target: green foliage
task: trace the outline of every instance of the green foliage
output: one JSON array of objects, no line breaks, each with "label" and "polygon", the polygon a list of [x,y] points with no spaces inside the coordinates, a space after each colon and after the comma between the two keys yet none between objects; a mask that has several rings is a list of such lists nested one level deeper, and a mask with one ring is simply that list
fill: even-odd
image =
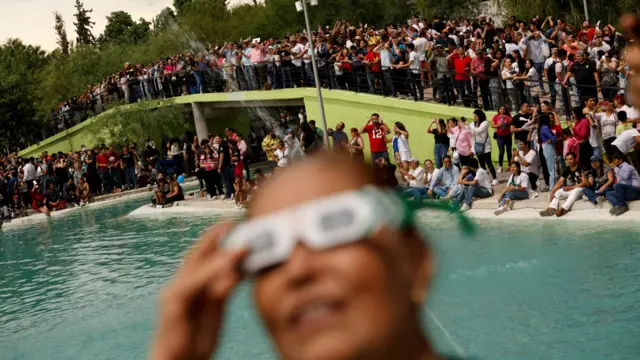
[{"label": "green foliage", "polygon": [[143,149],[148,137],[159,144],[162,138],[169,137],[179,137],[189,130],[193,130],[193,120],[189,119],[184,106],[171,106],[154,109],[143,103],[138,103],[135,111],[121,107],[113,109],[101,116],[100,120],[93,124],[92,132],[94,135],[93,144],[109,143],[126,144],[135,143],[139,149]]},{"label": "green foliage", "polygon": [[163,31],[170,28],[174,24],[176,16],[174,12],[171,8],[167,7],[162,10],[152,21],[153,28],[156,33]]},{"label": "green foliage", "polygon": [[76,22],[74,22],[76,29],[76,36],[77,34],[76,43],[79,45],[91,45],[95,43],[95,38],[91,30],[95,24],[95,22],[92,22],[89,14],[93,11],[85,9],[83,4],[80,0],[76,0],[74,7],[76,8],[76,12],[73,16],[76,18]]},{"label": "green foliage", "polygon": [[478,14],[480,11],[481,0],[450,0],[446,1],[436,0],[416,0],[415,2],[416,8],[420,14],[429,18],[435,15],[442,17],[452,18],[465,17],[471,17]]},{"label": "green foliage", "polygon": [[[504,8],[506,14],[515,15],[520,19],[527,21],[538,15],[542,18],[552,15],[556,18],[561,17],[566,19],[570,24],[579,27],[585,19],[583,0],[559,0],[551,2],[542,0],[502,0],[501,3]],[[628,12],[636,13],[640,12],[640,2],[633,0],[608,1],[604,0],[589,0],[587,3],[590,23],[594,24],[600,20],[603,25],[609,24],[616,25],[621,15]]]},{"label": "green foliage", "polygon": [[67,35],[65,22],[60,13],[56,11],[54,14],[55,25],[54,26],[57,36],[57,43],[61,51],[62,55],[66,56],[69,54],[69,50],[70,44]]},{"label": "green foliage", "polygon": [[47,61],[46,53],[38,47],[23,44],[19,39],[10,39],[0,46],[0,91],[1,95],[0,100],[0,145],[7,147],[19,142],[29,143],[34,132],[39,132],[41,125],[36,119],[36,104],[38,99],[34,97],[37,80],[36,75]]},{"label": "green foliage", "polygon": [[131,15],[123,11],[114,11],[107,18],[107,24],[103,34],[99,37],[98,42],[103,45],[107,43],[118,43],[122,44],[131,43],[135,44],[147,40],[150,34],[150,23],[142,18],[137,23],[132,19]]}]

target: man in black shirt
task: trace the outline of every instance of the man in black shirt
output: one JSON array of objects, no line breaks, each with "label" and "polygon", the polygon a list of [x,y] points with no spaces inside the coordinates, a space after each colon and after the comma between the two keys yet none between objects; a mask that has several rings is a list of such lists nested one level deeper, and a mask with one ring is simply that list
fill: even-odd
[{"label": "man in black shirt", "polygon": [[576,54],[576,62],[571,67],[567,73],[562,85],[566,87],[567,81],[573,76],[575,79],[579,101],[581,104],[588,98],[597,98],[600,91],[600,80],[597,67],[594,61],[589,60],[587,55],[582,51],[578,51]]},{"label": "man in black shirt", "polygon": [[148,144],[144,155],[148,165],[151,165],[153,169],[154,167],[155,169],[156,165],[158,158],[159,154],[157,150],[149,144]]},{"label": "man in black shirt", "polygon": [[130,153],[128,147],[124,146],[122,150],[121,159],[123,166],[125,178],[125,182],[128,190],[137,188],[137,184],[135,170],[135,163],[134,154]]},{"label": "man in black shirt", "polygon": [[491,57],[486,56],[484,60],[484,69],[485,75],[489,83],[489,87],[491,94],[492,105],[494,110],[499,109],[499,105],[503,103],[501,90],[502,86],[502,81],[500,75],[500,65],[504,56],[503,50],[496,50]]},{"label": "man in black shirt", "polygon": [[518,150],[520,147],[520,142],[527,142],[530,126],[526,126],[530,121],[532,117],[529,106],[526,102],[521,105],[519,113],[513,117],[510,129],[514,136]]}]

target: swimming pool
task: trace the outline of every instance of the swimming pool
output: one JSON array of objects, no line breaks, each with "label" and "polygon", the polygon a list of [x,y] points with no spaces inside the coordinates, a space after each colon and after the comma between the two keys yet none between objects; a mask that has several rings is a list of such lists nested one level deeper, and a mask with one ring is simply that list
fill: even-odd
[{"label": "swimming pool", "polygon": [[[640,232],[633,228],[616,229],[593,223],[525,221],[480,222],[478,237],[463,237],[454,227],[456,223],[445,218],[430,219],[422,214],[421,221],[429,233],[438,258],[439,274],[424,319],[439,349],[451,354],[463,353],[478,359],[636,359],[640,353]],[[124,215],[141,205],[144,201],[133,200],[102,208],[84,208],[52,221],[38,223],[29,228],[0,230],[0,359],[144,359],[153,329],[157,294],[176,268],[185,250],[206,226],[216,221],[217,217],[129,218]],[[219,359],[275,359],[274,354],[256,317],[250,298],[250,284],[245,284],[237,292],[229,308]]]}]

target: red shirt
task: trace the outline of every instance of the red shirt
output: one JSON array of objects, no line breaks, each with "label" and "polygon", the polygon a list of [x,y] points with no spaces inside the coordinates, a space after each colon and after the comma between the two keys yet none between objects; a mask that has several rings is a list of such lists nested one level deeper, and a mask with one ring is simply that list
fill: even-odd
[{"label": "red shirt", "polygon": [[592,41],[595,37],[595,28],[591,28],[591,26],[589,29],[585,31],[584,29],[580,30],[577,36],[577,39],[580,40],[580,38],[584,35],[582,34],[586,34],[589,41]]},{"label": "red shirt", "polygon": [[387,145],[385,133],[385,129],[381,127],[376,127],[372,124],[368,124],[364,129],[366,133],[367,133],[369,137],[370,147],[370,152],[383,152],[388,150]]},{"label": "red shirt", "polygon": [[512,120],[511,116],[505,115],[496,114],[492,119],[492,123],[495,125],[499,125],[499,127],[495,129],[498,135],[499,136],[507,136],[511,134],[510,127]]},{"label": "red shirt", "polygon": [[372,72],[380,72],[381,70],[381,65],[379,61],[379,55],[373,51],[369,51],[366,56],[365,59],[366,60],[370,63]]},{"label": "red shirt", "polygon": [[575,137],[578,142],[582,142],[588,140],[590,133],[590,129],[589,122],[586,118],[582,118],[582,119],[577,121],[574,126],[574,129],[573,129]]},{"label": "red shirt", "polygon": [[563,130],[561,126],[557,124],[553,124],[555,125],[551,128],[551,130],[554,134],[557,140],[555,145],[556,153],[557,154],[562,154],[563,152],[563,141],[564,137]]},{"label": "red shirt", "polygon": [[456,54],[453,58],[453,65],[455,73],[455,80],[469,80],[472,78],[468,74],[470,70],[471,64],[471,58],[467,56],[461,58]]},{"label": "red shirt", "polygon": [[108,156],[103,154],[100,154],[96,156],[96,162],[97,168],[107,168],[108,166]]}]

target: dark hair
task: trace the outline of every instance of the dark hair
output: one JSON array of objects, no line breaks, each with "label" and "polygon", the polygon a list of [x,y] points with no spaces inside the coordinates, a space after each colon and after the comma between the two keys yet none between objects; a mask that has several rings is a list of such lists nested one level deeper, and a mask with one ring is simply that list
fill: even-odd
[{"label": "dark hair", "polygon": [[477,116],[479,120],[478,124],[480,124],[485,121],[487,120],[486,115],[483,110],[477,109],[475,110],[474,110],[473,114]]},{"label": "dark hair", "polygon": [[543,103],[541,104],[543,104],[549,108],[551,108],[551,105],[549,101],[545,100],[541,102]]},{"label": "dark hair", "polygon": [[576,118],[577,119],[582,119],[584,116],[583,112],[581,107],[577,106],[572,108],[572,113]]},{"label": "dark hair", "polygon": [[471,168],[475,168],[476,170],[479,166],[478,160],[474,158],[471,158],[468,163],[468,166]]},{"label": "dark hair", "polygon": [[309,125],[311,125],[315,126],[316,125],[316,121],[315,120],[311,120],[307,123],[309,123]]},{"label": "dark hair", "polygon": [[407,44],[407,46],[408,50],[412,50],[411,51],[415,50],[415,45],[412,43],[411,43]]},{"label": "dark hair", "polygon": [[520,175],[521,173],[521,166],[520,162],[518,162],[516,161],[511,164],[514,166],[516,166],[517,170],[517,175]]},{"label": "dark hair", "polygon": [[374,113],[370,116],[373,117],[379,117],[379,114],[378,113]]},{"label": "dark hair", "polygon": [[568,156],[572,156],[575,160],[577,157],[577,156],[575,152],[568,152],[565,156],[566,159]]},{"label": "dark hair", "polygon": [[539,117],[539,125],[537,130],[538,132],[538,143],[542,144],[542,137],[541,135],[542,129],[545,125],[546,126],[551,130],[550,122],[550,118],[548,114],[540,114]]},{"label": "dark hair", "polygon": [[407,131],[405,125],[403,123],[399,122],[395,122],[395,126],[400,130],[403,131]]},{"label": "dark hair", "polygon": [[443,162],[444,162],[445,159],[449,159],[451,162],[451,156],[447,155],[446,155],[442,158]]},{"label": "dark hair", "polygon": [[611,155],[612,160],[626,160],[626,155],[624,154],[620,151],[616,151]]}]

